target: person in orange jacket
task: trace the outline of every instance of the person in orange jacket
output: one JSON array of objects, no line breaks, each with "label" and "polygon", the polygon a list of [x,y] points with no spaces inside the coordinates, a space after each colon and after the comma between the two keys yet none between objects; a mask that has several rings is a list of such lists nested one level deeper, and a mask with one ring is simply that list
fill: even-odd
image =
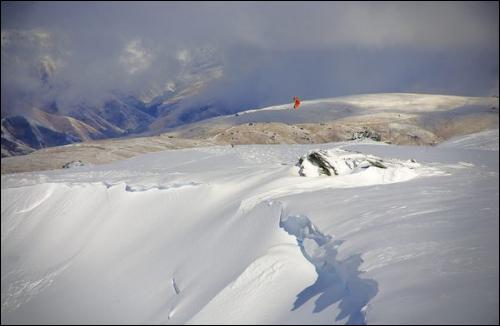
[{"label": "person in orange jacket", "polygon": [[295,95],[293,99],[294,101],[294,109],[297,110],[298,110],[298,109],[300,105],[300,99],[296,96]]}]

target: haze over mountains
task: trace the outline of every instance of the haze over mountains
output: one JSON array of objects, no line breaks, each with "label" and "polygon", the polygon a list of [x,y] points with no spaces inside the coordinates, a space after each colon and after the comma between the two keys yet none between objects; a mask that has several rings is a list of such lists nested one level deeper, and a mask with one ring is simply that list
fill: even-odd
[{"label": "haze over mountains", "polygon": [[27,153],[37,149],[83,141],[135,135],[153,135],[173,127],[221,115],[285,104],[296,94],[307,101],[350,94],[397,93],[443,94],[463,96],[498,96],[498,5],[494,3],[425,4],[409,3],[386,4],[326,3],[310,5],[303,3],[236,4],[168,3],[147,4],[133,3],[118,6],[112,3],[98,5],[42,3],[17,3],[3,2],[2,7],[1,53],[2,57],[2,157]]},{"label": "haze over mountains", "polygon": [[[73,106],[62,108],[54,101],[31,106],[23,111],[23,115],[8,115],[2,118],[2,157],[28,153],[41,148],[63,145],[81,141],[111,138],[148,131],[157,133],[167,128],[192,120],[197,120],[219,114],[218,108],[207,105],[202,108],[195,106],[190,106],[187,100],[191,100],[211,81],[219,77],[221,73],[221,67],[211,61],[210,49],[197,49],[183,69],[174,81],[170,81],[161,87],[156,85],[136,96],[128,95],[109,94],[108,99],[102,103],[92,105],[85,102]],[[45,83],[51,89],[51,71],[44,71],[40,76],[40,82]]]}]

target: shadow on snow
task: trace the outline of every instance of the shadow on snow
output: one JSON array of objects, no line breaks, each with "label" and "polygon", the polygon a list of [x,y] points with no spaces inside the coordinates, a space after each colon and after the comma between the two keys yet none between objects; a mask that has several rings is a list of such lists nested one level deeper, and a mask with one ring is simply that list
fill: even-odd
[{"label": "shadow on snow", "polygon": [[363,262],[359,253],[344,260],[337,260],[337,249],[344,241],[334,240],[331,236],[323,234],[313,225],[308,217],[301,215],[289,216],[282,210],[280,221],[280,227],[296,238],[304,257],[314,265],[318,276],[314,284],[306,288],[298,294],[291,310],[296,310],[312,298],[318,295],[313,312],[317,313],[338,302],[340,312],[334,320],[338,321],[348,317],[346,324],[365,324],[365,307],[378,291],[378,285],[376,281],[359,277],[363,273],[358,269]]}]

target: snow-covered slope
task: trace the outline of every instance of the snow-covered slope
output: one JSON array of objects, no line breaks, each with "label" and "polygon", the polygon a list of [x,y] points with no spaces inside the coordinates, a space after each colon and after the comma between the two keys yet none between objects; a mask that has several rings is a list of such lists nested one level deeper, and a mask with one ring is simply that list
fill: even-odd
[{"label": "snow-covered slope", "polygon": [[[152,153],[107,165],[78,167],[66,170],[2,175],[1,207],[2,323],[391,323],[498,323],[498,151],[440,147],[403,147],[365,142],[313,145],[275,145],[221,146]],[[323,149],[330,153],[337,148],[373,155],[388,161],[417,161],[410,167],[396,164],[386,169],[370,167],[345,175],[306,177],[299,175],[298,158],[313,149]]]},{"label": "snow-covered slope", "polygon": [[467,97],[427,94],[389,93],[387,94],[369,94],[313,100],[304,100],[298,110],[294,110],[291,103],[241,112],[231,115],[213,118],[181,127],[175,130],[181,137],[208,139],[212,139],[220,143],[249,144],[262,143],[323,143],[353,139],[362,134],[370,134],[379,140],[397,144],[434,145],[455,136],[460,136],[498,127],[498,97]]},{"label": "snow-covered slope", "polygon": [[499,129],[492,129],[481,132],[463,136],[453,138],[438,145],[444,147],[455,147],[462,148],[479,149],[499,151]]},{"label": "snow-covered slope", "polygon": [[447,112],[452,115],[476,114],[494,111],[498,116],[498,98],[492,97],[468,97],[430,94],[398,93],[382,93],[378,94],[367,94],[312,100],[303,100],[298,110],[294,110],[291,103],[241,112],[234,115],[209,119],[210,122],[222,122],[236,124],[250,122],[271,122],[294,123],[321,122],[340,119],[346,117],[387,113],[399,114],[403,121],[408,119],[409,115],[443,114]]}]

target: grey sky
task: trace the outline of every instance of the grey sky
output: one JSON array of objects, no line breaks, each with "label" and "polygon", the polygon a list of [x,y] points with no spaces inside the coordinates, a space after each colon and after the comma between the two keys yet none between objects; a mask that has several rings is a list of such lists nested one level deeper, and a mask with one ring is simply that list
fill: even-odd
[{"label": "grey sky", "polygon": [[[499,45],[498,2],[438,2],[422,3],[364,2],[344,3],[312,2],[240,3],[214,2],[116,3],[2,2],[2,110],[16,112],[34,98],[57,97],[58,101],[70,105],[76,101],[99,101],[106,98],[109,91],[131,93],[145,91],[153,85],[164,85],[180,74],[191,59],[213,61],[222,66],[222,76],[212,83],[199,99],[200,103],[209,100],[232,106],[258,106],[287,102],[296,94],[304,98],[326,97],[369,92],[419,92],[467,95],[498,95],[498,61]],[[48,74],[53,85],[49,90],[40,85],[40,78]],[[201,48],[209,48],[209,52],[197,51]]]}]

